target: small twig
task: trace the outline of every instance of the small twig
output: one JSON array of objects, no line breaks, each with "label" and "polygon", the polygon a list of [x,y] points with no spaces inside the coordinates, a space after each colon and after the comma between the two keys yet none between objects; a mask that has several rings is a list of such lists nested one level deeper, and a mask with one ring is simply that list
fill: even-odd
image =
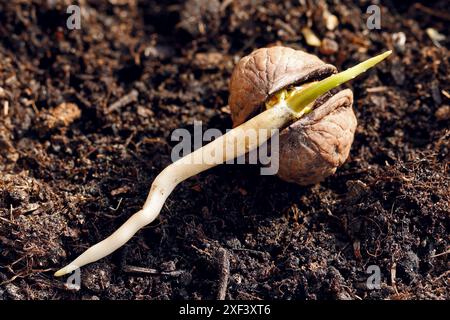
[{"label": "small twig", "polygon": [[243,291],[238,290],[238,294],[242,296],[244,296],[247,298],[245,299],[258,300],[263,300],[263,299],[259,297]]},{"label": "small twig", "polygon": [[180,270],[168,271],[167,272],[163,271],[162,272],[155,269],[127,265],[123,267],[123,270],[128,273],[140,273],[152,275],[166,275],[176,277],[180,276],[181,274],[185,272],[184,270]]},{"label": "small twig", "polygon": [[14,222],[2,217],[0,217],[0,220],[10,224],[13,225],[17,226],[17,223]]},{"label": "small twig", "polygon": [[50,271],[54,270],[52,268],[48,268],[46,269],[33,269],[28,272],[26,271],[20,272],[9,279],[4,281],[0,283],[0,286],[3,286],[8,284],[14,281],[18,278],[24,278],[36,273],[41,273]]},{"label": "small twig", "polygon": [[137,101],[138,95],[138,91],[134,89],[131,92],[121,98],[117,101],[111,104],[107,109],[107,113],[110,113],[127,105],[132,102]]},{"label": "small twig", "polygon": [[3,112],[5,117],[8,116],[9,110],[9,103],[6,99],[6,101],[4,101],[3,108]]},{"label": "small twig", "polygon": [[219,288],[217,298],[219,300],[225,300],[228,284],[230,272],[230,269],[229,254],[227,250],[223,248],[219,248],[219,262],[221,267],[219,281]]},{"label": "small twig", "polygon": [[441,90],[442,94],[447,98],[450,99],[450,93],[445,90]]},{"label": "small twig", "polygon": [[263,251],[261,251],[245,248],[235,248],[231,250],[236,251],[247,252],[252,253],[256,255],[261,256],[265,254]]},{"label": "small twig", "polygon": [[135,130],[133,130],[133,131],[130,135],[126,140],[124,146],[126,149],[128,146],[131,142],[135,135],[137,131]]},{"label": "small twig", "polygon": [[199,248],[194,245],[191,245],[191,247],[201,254],[203,254],[209,257],[210,258],[212,258],[211,254],[208,252]]},{"label": "small twig", "polygon": [[159,272],[155,269],[140,267],[127,265],[123,267],[123,271],[124,271],[128,273],[141,273],[155,275],[159,274]]},{"label": "small twig", "polygon": [[379,86],[377,87],[368,88],[367,87],[366,92],[371,93],[378,93],[386,91],[388,87],[384,86]]},{"label": "small twig", "polygon": [[396,267],[397,265],[394,261],[391,266],[390,272],[391,278],[391,284],[394,289],[396,294],[398,294],[398,292],[396,284]]},{"label": "small twig", "polygon": [[441,253],[430,256],[430,258],[434,258],[445,255],[450,253],[450,249],[446,251]]},{"label": "small twig", "polygon": [[120,199],[117,206],[115,207],[117,208],[113,208],[112,206],[108,207],[113,211],[117,211],[119,208],[122,202],[123,198],[120,198]]},{"label": "small twig", "polygon": [[450,270],[448,270],[433,280],[436,281],[437,281],[444,277],[445,277],[450,274]]},{"label": "small twig", "polygon": [[439,11],[436,11],[425,6],[421,4],[418,3],[414,5],[415,9],[417,9],[431,16],[432,16],[445,20],[450,21],[450,15],[444,13]]}]

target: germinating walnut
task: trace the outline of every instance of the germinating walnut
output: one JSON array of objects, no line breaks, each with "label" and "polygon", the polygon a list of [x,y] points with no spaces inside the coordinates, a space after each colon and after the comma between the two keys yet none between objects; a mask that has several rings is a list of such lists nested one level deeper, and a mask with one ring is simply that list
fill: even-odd
[{"label": "germinating walnut", "polygon": [[[78,268],[103,258],[116,250],[128,241],[136,232],[156,219],[160,212],[167,198],[180,182],[217,165],[245,155],[248,151],[253,151],[271,138],[266,132],[272,133],[275,129],[287,128],[281,133],[281,163],[283,167],[279,174],[282,178],[302,184],[313,183],[332,173],[347,157],[353,137],[356,121],[351,108],[352,100],[351,91],[345,90],[328,99],[326,93],[373,67],[390,55],[391,51],[378,55],[342,72],[330,76],[302,89],[282,89],[290,86],[323,77],[335,71],[334,67],[325,65],[316,57],[290,49],[278,47],[278,48],[259,50],[239,63],[231,85],[231,103],[234,107],[234,119],[236,123],[241,122],[264,104],[268,109],[258,114],[204,146],[181,158],[165,168],[154,180],[142,209],[134,214],[110,236],[89,248],[69,264],[54,273],[56,277],[70,273]],[[247,139],[247,132],[258,132],[257,139]],[[206,154],[212,161],[198,161]]]},{"label": "germinating walnut", "polygon": [[[345,89],[334,95],[330,94],[316,101],[313,111],[307,114],[280,132],[279,169],[278,176],[284,180],[302,185],[307,185],[319,182],[335,172],[337,168],[344,163],[348,156],[353,139],[357,122],[352,107],[353,95],[351,90]],[[320,80],[336,72],[336,67],[326,64],[317,57],[299,50],[280,46],[257,49],[249,55],[242,58],[234,69],[230,83],[230,94],[229,103],[234,126],[237,126],[264,109],[267,101],[275,94],[281,90]]]}]

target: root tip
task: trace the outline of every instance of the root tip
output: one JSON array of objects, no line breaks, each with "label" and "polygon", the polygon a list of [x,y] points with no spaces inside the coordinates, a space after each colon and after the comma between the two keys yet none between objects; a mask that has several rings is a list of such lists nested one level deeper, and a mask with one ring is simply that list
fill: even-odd
[{"label": "root tip", "polygon": [[69,274],[75,270],[79,268],[78,267],[74,265],[70,264],[66,266],[55,272],[54,275],[55,277],[59,277],[63,276],[67,274]]}]

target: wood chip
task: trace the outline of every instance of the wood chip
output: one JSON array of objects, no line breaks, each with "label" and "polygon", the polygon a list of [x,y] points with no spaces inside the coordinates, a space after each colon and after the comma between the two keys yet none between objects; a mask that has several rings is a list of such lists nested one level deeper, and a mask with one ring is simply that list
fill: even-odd
[{"label": "wood chip", "polygon": [[301,31],[305,39],[306,43],[310,46],[316,47],[320,47],[321,43],[321,41],[314,33],[310,28],[306,27],[303,27]]},{"label": "wood chip", "polygon": [[47,112],[42,112],[40,118],[42,122],[39,127],[40,131],[48,131],[57,128],[66,127],[72,124],[73,122],[81,117],[81,111],[77,105],[73,103],[68,103],[64,102],[54,108],[49,109]]},{"label": "wood chip", "polygon": [[139,94],[137,90],[133,89],[131,92],[126,95],[122,97],[117,101],[113,103],[107,108],[107,112],[110,113],[123,107],[129,104],[129,103],[137,101],[138,97]]},{"label": "wood chip", "polygon": [[227,250],[223,248],[220,248],[219,251],[220,274],[219,279],[219,288],[217,298],[219,300],[225,300],[229,279],[230,273],[230,269],[229,254]]},{"label": "wood chip", "polygon": [[427,35],[429,36],[433,43],[436,47],[440,48],[442,47],[440,43],[440,41],[444,41],[446,39],[445,35],[444,35],[440,33],[436,30],[432,28],[427,28],[426,31]]},{"label": "wood chip", "polygon": [[120,195],[121,194],[125,194],[129,192],[130,191],[130,187],[126,186],[121,186],[123,187],[120,187],[111,191],[111,195],[114,196]]}]

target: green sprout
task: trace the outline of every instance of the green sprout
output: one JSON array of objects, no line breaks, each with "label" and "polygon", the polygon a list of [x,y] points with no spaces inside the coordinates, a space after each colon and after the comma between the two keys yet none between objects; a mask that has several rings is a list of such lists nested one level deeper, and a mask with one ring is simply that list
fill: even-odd
[{"label": "green sprout", "polygon": [[389,56],[393,52],[389,50],[383,53],[358,64],[344,71],[330,76],[307,87],[296,94],[289,96],[286,100],[286,102],[291,109],[295,112],[299,112],[312,103],[318,98],[327,92],[339,86],[344,83],[349,81],[371,68]]}]

